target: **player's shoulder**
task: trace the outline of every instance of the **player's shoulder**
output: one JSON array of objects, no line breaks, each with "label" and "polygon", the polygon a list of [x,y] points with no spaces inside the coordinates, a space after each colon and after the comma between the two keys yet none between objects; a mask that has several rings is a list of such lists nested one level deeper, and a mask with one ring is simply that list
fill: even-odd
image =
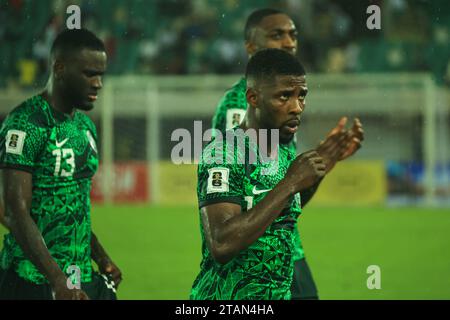
[{"label": "player's shoulder", "polygon": [[85,128],[86,128],[92,132],[92,133],[96,134],[96,127],[93,121],[89,116],[84,113],[80,111],[76,111],[77,113],[77,120],[83,124]]},{"label": "player's shoulder", "polygon": [[244,165],[246,157],[244,156],[250,152],[249,140],[245,136],[245,132],[238,127],[226,130],[222,135],[222,133],[215,136],[212,141],[205,145],[202,151],[202,155],[200,163],[201,166],[216,165]]},{"label": "player's shoulder", "polygon": [[5,118],[4,124],[8,125],[13,125],[36,126],[42,128],[48,127],[51,122],[51,118],[49,115],[49,108],[48,104],[40,95],[36,95],[24,101],[17,106],[8,114],[6,120]]},{"label": "player's shoulder", "polygon": [[219,103],[219,108],[222,108],[226,109],[231,108],[246,109],[247,108],[246,93],[246,78],[242,78],[234,84],[231,88],[227,90],[222,98]]}]

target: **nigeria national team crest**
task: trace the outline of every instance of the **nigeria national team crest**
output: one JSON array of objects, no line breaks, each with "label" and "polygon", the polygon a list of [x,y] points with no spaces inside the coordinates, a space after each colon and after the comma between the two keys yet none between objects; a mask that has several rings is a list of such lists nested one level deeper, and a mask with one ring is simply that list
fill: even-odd
[{"label": "nigeria national team crest", "polygon": [[95,140],[92,135],[90,131],[88,130],[87,129],[86,133],[88,140],[93,150],[97,153],[98,153],[96,144]]}]

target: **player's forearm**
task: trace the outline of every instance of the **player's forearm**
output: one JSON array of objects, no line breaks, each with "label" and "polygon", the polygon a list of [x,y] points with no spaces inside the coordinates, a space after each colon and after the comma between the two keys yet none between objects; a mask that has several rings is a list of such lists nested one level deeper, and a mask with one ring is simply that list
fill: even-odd
[{"label": "player's forearm", "polygon": [[4,192],[5,196],[5,215],[7,224],[12,234],[23,251],[25,255],[48,280],[53,288],[57,285],[62,285],[67,278],[50,254],[42,236],[36,224],[30,214],[32,194],[32,175],[26,172],[13,170],[4,170],[3,180],[5,188]]},{"label": "player's forearm", "polygon": [[12,234],[23,251],[25,255],[48,280],[52,288],[62,283],[66,282],[67,278],[50,254],[40,232],[35,223],[28,213],[21,209],[15,208],[12,204],[12,208],[8,208],[10,218],[8,222],[9,227]]},{"label": "player's forearm", "polygon": [[306,205],[312,198],[316,192],[320,184],[323,179],[321,179],[321,180],[311,187],[306,189],[305,190],[300,192],[301,198],[301,208],[304,208]]},{"label": "player's forearm", "polygon": [[283,179],[273,190],[268,193],[264,199],[259,202],[256,206],[245,213],[234,216],[223,223],[220,229],[216,231],[214,237],[215,241],[213,254],[218,262],[222,263],[226,263],[242,251],[246,249],[262,236],[266,230],[279,215],[285,207],[290,197],[295,193],[292,187]]},{"label": "player's forearm", "polygon": [[91,234],[91,241],[90,245],[91,249],[91,258],[99,265],[106,260],[110,260],[109,256],[108,255],[101,244],[96,236],[92,231]]}]

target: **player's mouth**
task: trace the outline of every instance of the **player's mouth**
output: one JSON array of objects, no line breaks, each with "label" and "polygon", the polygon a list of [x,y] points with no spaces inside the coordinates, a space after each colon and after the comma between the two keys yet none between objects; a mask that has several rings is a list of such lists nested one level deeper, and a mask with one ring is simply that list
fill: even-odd
[{"label": "player's mouth", "polygon": [[97,94],[90,94],[87,96],[89,101],[92,102],[96,101],[98,97]]},{"label": "player's mouth", "polygon": [[284,124],[284,127],[289,133],[294,134],[296,133],[300,124],[300,121],[297,119],[293,119],[288,121]]}]

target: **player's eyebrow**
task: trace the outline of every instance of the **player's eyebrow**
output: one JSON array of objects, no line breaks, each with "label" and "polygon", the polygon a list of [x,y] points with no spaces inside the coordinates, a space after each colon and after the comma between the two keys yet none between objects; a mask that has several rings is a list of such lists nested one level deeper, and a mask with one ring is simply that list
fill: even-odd
[{"label": "player's eyebrow", "polygon": [[290,29],[284,28],[285,29],[281,28],[277,27],[277,28],[272,29],[267,32],[270,33],[286,33],[297,34],[298,32],[296,28],[288,28]]},{"label": "player's eyebrow", "polygon": [[84,71],[83,72],[90,75],[104,75],[105,71],[101,70],[99,70],[86,68],[82,70]]},{"label": "player's eyebrow", "polygon": [[294,93],[295,89],[294,87],[283,87],[285,88],[280,88],[280,89],[275,91],[274,95],[276,96],[284,94],[292,95]]}]

